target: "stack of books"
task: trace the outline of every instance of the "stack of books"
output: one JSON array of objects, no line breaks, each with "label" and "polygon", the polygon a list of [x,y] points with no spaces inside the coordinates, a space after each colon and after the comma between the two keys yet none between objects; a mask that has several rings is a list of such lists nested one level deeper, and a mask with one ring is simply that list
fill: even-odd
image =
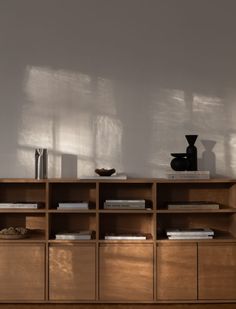
[{"label": "stack of books", "polygon": [[168,179],[202,179],[210,179],[210,172],[208,171],[178,171],[174,172],[174,170],[172,173],[168,173],[167,176]]},{"label": "stack of books", "polygon": [[13,203],[0,203],[0,209],[36,209],[40,208],[41,204],[39,203],[33,203],[23,202],[25,203],[19,202],[15,202]]},{"label": "stack of books", "polygon": [[195,201],[193,202],[176,202],[170,203],[167,205],[167,209],[170,210],[218,210],[220,207],[219,203],[200,201]]},{"label": "stack of books", "polygon": [[62,202],[64,203],[59,203],[57,209],[60,210],[85,210],[89,209],[89,203],[87,202],[65,202],[67,203]]},{"label": "stack of books", "polygon": [[214,231],[212,229],[208,228],[194,228],[190,229],[167,229],[166,232],[168,239],[175,239],[179,240],[183,239],[212,239],[214,235]]},{"label": "stack of books", "polygon": [[89,231],[85,230],[87,231],[73,232],[57,233],[55,236],[56,240],[91,240],[92,238],[92,233],[94,232],[87,230]]},{"label": "stack of books", "polygon": [[145,200],[141,199],[135,200],[130,199],[127,199],[123,200],[106,200],[104,203],[104,209],[117,209],[117,210],[122,209],[129,210],[131,209],[136,210],[140,210],[145,209]]}]

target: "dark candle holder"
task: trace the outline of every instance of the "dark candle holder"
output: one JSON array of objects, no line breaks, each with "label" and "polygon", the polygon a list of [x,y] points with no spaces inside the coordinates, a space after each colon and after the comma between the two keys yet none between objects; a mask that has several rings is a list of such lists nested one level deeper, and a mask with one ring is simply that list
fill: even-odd
[{"label": "dark candle holder", "polygon": [[199,135],[185,135],[186,138],[189,144],[186,150],[187,160],[188,158],[189,164],[188,170],[191,171],[196,171],[197,169],[197,149],[194,145],[196,140],[198,136]]},{"label": "dark candle holder", "polygon": [[189,145],[188,145],[186,149],[186,153],[171,153],[171,154],[174,158],[171,162],[170,164],[172,169],[176,171],[197,171],[197,149],[194,145],[198,135],[185,135]]}]

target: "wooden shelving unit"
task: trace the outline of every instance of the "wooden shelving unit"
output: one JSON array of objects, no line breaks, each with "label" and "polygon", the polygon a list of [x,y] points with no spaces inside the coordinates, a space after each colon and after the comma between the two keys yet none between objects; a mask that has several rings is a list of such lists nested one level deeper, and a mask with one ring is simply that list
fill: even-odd
[{"label": "wooden shelving unit", "polygon": [[[19,202],[36,202],[42,204],[42,208],[33,210],[23,209],[0,209],[0,229],[11,226],[22,226],[34,231],[30,238],[17,240],[0,240],[0,301],[7,303],[13,302],[64,303],[139,303],[188,302],[192,303],[215,302],[236,302],[236,179],[190,180],[136,179],[106,181],[102,180],[76,180],[51,179],[45,180],[23,179],[0,179],[0,203]],[[208,227],[215,230],[215,238],[207,240],[168,240],[165,234],[165,228],[195,228],[198,227]],[[104,210],[104,202],[108,199],[145,199],[148,210]],[[220,203],[220,210],[167,210],[167,204],[180,201],[193,202],[202,201]],[[59,232],[72,232],[78,230],[92,230],[94,237],[90,240],[55,240],[55,234]],[[148,240],[104,240],[106,233],[139,233],[151,235]],[[56,210],[59,202],[89,201],[89,210]],[[16,280],[24,283],[20,292]]]}]

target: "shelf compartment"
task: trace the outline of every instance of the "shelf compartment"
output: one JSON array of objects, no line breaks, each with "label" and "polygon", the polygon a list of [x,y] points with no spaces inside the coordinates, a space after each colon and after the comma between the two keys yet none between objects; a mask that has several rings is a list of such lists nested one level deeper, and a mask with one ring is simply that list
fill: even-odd
[{"label": "shelf compartment", "polygon": [[205,213],[178,213],[157,213],[157,239],[161,239],[166,238],[165,231],[168,228],[178,229],[179,228],[183,229],[198,228],[209,228],[215,230],[215,239],[220,238],[236,237],[236,229],[235,225],[236,219],[236,213],[226,213],[218,212],[209,214]]},{"label": "shelf compartment", "polygon": [[137,200],[138,199],[144,199],[146,202],[146,207],[154,208],[153,207],[154,185],[153,183],[99,183],[99,207],[100,209],[104,209],[104,202],[107,200],[120,200],[133,199]]},{"label": "shelf compartment", "polygon": [[[41,240],[45,240],[45,236],[46,224],[45,214],[37,213],[2,213],[0,217],[0,229],[2,229],[12,227],[23,227],[31,230],[28,238],[16,240],[19,241],[24,241]],[[5,241],[14,241],[12,240],[2,240]]]},{"label": "shelf compartment", "polygon": [[24,183],[0,183],[0,203],[15,203],[19,202],[26,203],[38,203],[42,204],[42,207],[45,208],[46,198],[46,184],[44,183],[31,182],[28,182]]},{"label": "shelf compartment", "polygon": [[71,182],[73,183],[51,183],[50,186],[50,190],[49,188],[50,193],[49,200],[50,200],[49,205],[50,209],[57,209],[58,203],[63,202],[81,202],[79,201],[88,202],[89,204],[89,208],[92,209],[96,209],[96,183],[75,183]]},{"label": "shelf compartment", "polygon": [[[123,214],[125,213],[101,213],[99,218],[100,222],[100,239],[103,240],[106,234],[114,233],[115,235],[122,234],[147,234],[151,236],[151,240],[153,237],[154,225],[153,218],[152,214],[129,213]],[[109,241],[111,240],[106,240]]]},{"label": "shelf compartment", "polygon": [[[83,230],[87,230],[94,231],[93,235],[93,239],[96,238],[96,214],[94,213],[50,213],[49,216],[49,239],[51,240],[55,240],[55,234],[60,233],[71,232],[78,232]],[[65,240],[61,240],[59,241],[63,241]],[[73,241],[75,240],[71,240],[69,241]]]},{"label": "shelf compartment", "polygon": [[167,208],[167,203],[190,202],[202,202],[200,201],[218,203],[224,209],[232,208],[236,209],[235,198],[236,185],[230,182],[204,183],[195,183],[192,182],[188,183],[157,183],[157,209],[163,210]]}]

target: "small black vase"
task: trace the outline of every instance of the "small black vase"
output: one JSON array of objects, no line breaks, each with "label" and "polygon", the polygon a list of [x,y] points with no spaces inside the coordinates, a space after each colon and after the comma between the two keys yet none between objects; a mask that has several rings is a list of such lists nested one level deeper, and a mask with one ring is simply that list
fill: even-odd
[{"label": "small black vase", "polygon": [[186,155],[189,163],[188,166],[188,171],[197,171],[197,149],[194,145],[196,140],[198,136],[199,135],[185,135],[186,138],[189,144],[187,148],[186,149]]},{"label": "small black vase", "polygon": [[186,157],[186,153],[171,153],[171,154],[174,158],[171,162],[170,164],[172,169],[176,171],[183,171],[187,170],[188,166],[188,161]]}]

